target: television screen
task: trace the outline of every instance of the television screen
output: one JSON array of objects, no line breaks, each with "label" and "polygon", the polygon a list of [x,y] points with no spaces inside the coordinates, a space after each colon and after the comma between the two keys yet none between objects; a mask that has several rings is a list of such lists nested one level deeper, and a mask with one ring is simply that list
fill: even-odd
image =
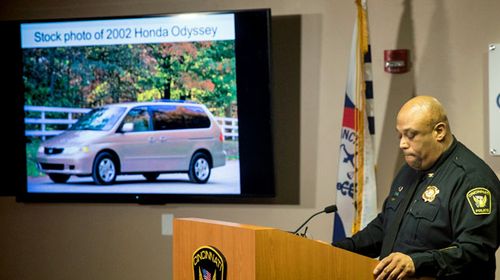
[{"label": "television screen", "polygon": [[19,81],[23,99],[18,106],[23,112],[25,161],[26,180],[18,196],[19,201],[61,201],[164,203],[173,202],[247,202],[247,198],[270,197],[274,196],[274,181],[270,110],[270,18],[270,9],[121,17],[24,21],[19,23]]}]

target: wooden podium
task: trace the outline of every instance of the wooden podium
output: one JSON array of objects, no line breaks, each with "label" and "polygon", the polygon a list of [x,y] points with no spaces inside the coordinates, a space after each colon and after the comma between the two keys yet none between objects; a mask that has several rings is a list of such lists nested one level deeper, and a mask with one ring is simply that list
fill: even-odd
[{"label": "wooden podium", "polygon": [[173,232],[173,280],[194,280],[193,261],[193,253],[202,246],[212,246],[216,248],[224,255],[227,262],[227,280],[282,280],[305,279],[309,280],[348,279],[373,279],[372,272],[378,262],[377,260],[346,251],[321,242],[302,237],[273,228],[218,221],[194,218],[175,218]]}]

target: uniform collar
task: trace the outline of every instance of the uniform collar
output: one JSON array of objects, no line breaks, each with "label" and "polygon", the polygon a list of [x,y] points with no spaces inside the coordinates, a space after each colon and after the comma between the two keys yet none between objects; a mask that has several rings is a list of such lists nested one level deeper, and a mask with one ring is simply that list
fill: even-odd
[{"label": "uniform collar", "polygon": [[420,171],[419,173],[423,174],[427,174],[428,177],[433,177],[434,174],[437,170],[449,157],[455,150],[457,146],[458,141],[456,139],[454,135],[450,146],[448,148],[429,169]]}]

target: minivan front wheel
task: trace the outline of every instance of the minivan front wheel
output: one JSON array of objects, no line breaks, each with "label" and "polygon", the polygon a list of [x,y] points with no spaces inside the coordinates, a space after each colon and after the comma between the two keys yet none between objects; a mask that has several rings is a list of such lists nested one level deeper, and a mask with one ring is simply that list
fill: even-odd
[{"label": "minivan front wheel", "polygon": [[203,153],[198,152],[194,154],[191,160],[188,173],[189,177],[192,182],[202,184],[207,182],[210,176],[211,172],[208,156]]},{"label": "minivan front wheel", "polygon": [[108,185],[114,183],[117,175],[116,163],[115,163],[114,158],[110,153],[105,152],[98,154],[94,161],[93,168],[92,176],[95,183],[101,185]]}]

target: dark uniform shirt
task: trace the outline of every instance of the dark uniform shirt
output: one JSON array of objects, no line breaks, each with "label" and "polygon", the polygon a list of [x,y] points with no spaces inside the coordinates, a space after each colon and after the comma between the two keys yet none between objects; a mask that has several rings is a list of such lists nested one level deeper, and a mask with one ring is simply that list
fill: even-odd
[{"label": "dark uniform shirt", "polygon": [[432,276],[441,279],[495,279],[495,252],[499,245],[499,204],[500,182],[494,172],[478,157],[455,139],[450,147],[428,171],[416,171],[405,164],[398,173],[392,184],[390,192],[384,203],[383,210],[367,227],[351,237],[332,245],[368,256],[384,258],[392,252],[399,252],[409,255],[413,260],[416,270],[416,276]]}]

